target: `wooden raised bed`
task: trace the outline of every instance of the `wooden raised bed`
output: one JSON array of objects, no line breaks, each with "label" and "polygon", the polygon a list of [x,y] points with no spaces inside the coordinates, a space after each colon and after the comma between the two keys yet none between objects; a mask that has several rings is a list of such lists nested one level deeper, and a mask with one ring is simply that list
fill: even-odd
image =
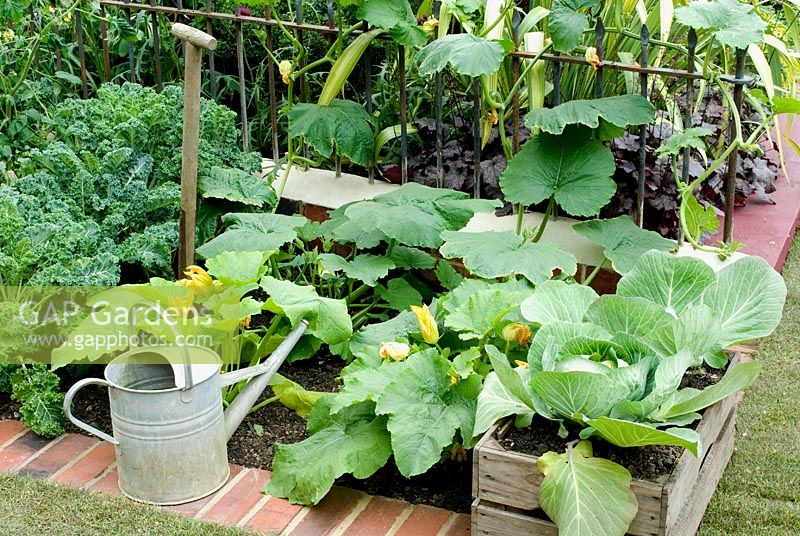
[{"label": "wooden raised bed", "polygon": [[[697,428],[702,447],[701,457],[697,458],[687,451],[683,452],[672,473],[663,477],[657,482],[634,480],[631,486],[639,502],[638,512],[629,529],[631,536],[689,536],[695,534],[723,472],[733,452],[738,392],[707,409]],[[517,536],[521,534],[536,536],[557,536],[558,530],[539,507],[538,499],[539,489],[543,476],[538,469],[535,456],[506,450],[497,440],[504,437],[512,426],[511,420],[493,426],[476,445],[473,461],[473,477],[472,536]],[[739,361],[738,353],[732,360],[731,365]]]}]

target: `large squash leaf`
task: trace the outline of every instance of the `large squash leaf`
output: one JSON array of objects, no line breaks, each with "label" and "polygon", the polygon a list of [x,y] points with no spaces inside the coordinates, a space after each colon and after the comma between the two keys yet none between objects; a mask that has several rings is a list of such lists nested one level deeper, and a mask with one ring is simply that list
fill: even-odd
[{"label": "large squash leaf", "polygon": [[532,128],[537,127],[546,132],[553,134],[561,134],[567,125],[574,124],[581,124],[594,129],[599,128],[601,119],[617,127],[622,128],[633,125],[642,125],[651,122],[654,117],[655,107],[640,95],[630,94],[589,100],[575,100],[566,102],[553,108],[537,108],[532,110],[526,115],[525,122],[527,126]]},{"label": "large squash leaf", "polygon": [[609,460],[593,457],[591,442],[582,441],[562,455],[550,451],[537,459],[537,465],[545,476],[540,487],[539,500],[542,508],[558,527],[558,534],[562,536],[621,536],[625,534],[638,509],[636,497],[630,488],[631,476],[625,468]]},{"label": "large squash leaf", "polygon": [[559,52],[568,53],[575,49],[580,42],[583,34],[589,27],[589,18],[585,12],[588,8],[595,7],[601,0],[554,0],[548,20],[548,25],[555,50]]},{"label": "large squash leaf", "polygon": [[206,173],[199,176],[198,181],[198,188],[204,198],[218,198],[255,206],[272,205],[277,201],[275,192],[265,179],[238,169],[214,166]]},{"label": "large squash leaf", "polygon": [[391,269],[395,267],[394,261],[384,256],[378,256],[370,254],[363,254],[356,256],[351,262],[338,255],[329,253],[319,255],[318,260],[322,267],[323,272],[343,272],[350,278],[359,280],[372,287],[376,286],[378,279],[385,277]]},{"label": "large squash leaf", "polygon": [[441,234],[446,243],[440,249],[441,254],[448,259],[461,258],[465,266],[475,275],[485,278],[495,278],[518,274],[522,275],[534,284],[540,283],[551,278],[556,268],[565,274],[574,274],[577,269],[577,262],[574,256],[560,249],[557,245],[545,242],[533,243],[526,241],[511,231],[499,232],[483,232],[477,233],[448,231]]},{"label": "large squash leaf", "polygon": [[[398,244],[410,246],[436,248],[443,242],[440,236],[443,231],[462,229],[476,212],[488,211],[499,206],[497,201],[469,199],[467,194],[451,190],[431,188],[415,183],[410,183],[390,193],[378,195],[372,200],[355,203],[347,207],[343,214],[349,219],[349,225],[359,229],[380,231],[387,240],[395,240]],[[332,232],[333,238],[338,238],[341,230],[337,229]],[[359,247],[369,247],[364,244],[355,241]]]},{"label": "large squash leaf", "polygon": [[297,230],[306,224],[307,220],[301,216],[290,216],[267,213],[230,213],[222,217],[223,224],[228,226],[225,232],[198,248],[197,253],[204,258],[212,258],[226,251],[241,251],[268,252],[277,250],[287,243],[297,238]]},{"label": "large squash leaf", "polygon": [[272,469],[272,479],[263,491],[273,496],[287,498],[290,502],[310,505],[317,504],[328,492],[337,478],[349,472],[357,478],[367,478],[384,465],[392,454],[389,435],[385,426],[386,418],[374,414],[374,402],[365,402],[348,407],[335,414],[329,413],[333,397],[323,397],[315,405],[309,417],[308,426],[310,437],[298,443],[286,445],[277,443]]},{"label": "large squash leaf", "polygon": [[543,282],[537,286],[533,294],[521,303],[521,312],[523,317],[532,322],[536,322],[544,325],[554,321],[573,322],[580,322],[589,306],[598,298],[597,293],[590,287],[583,285],[571,284],[561,281],[551,280]]},{"label": "large squash leaf", "polygon": [[343,374],[344,384],[335,397],[331,409],[331,413],[335,413],[358,402],[371,401],[376,402],[385,389],[396,377],[402,369],[402,364],[388,360],[383,362],[376,368],[370,367],[357,370],[351,374]]},{"label": "large squash leaf", "polygon": [[405,46],[423,46],[427,41],[427,35],[423,28],[417,24],[417,20],[407,0],[364,0],[357,12],[357,18],[365,20],[376,27],[384,29],[398,43]]},{"label": "large squash leaf", "polygon": [[615,170],[614,158],[610,150],[598,140],[589,138],[586,129],[571,128],[562,135],[556,136],[546,133],[540,133],[524,145],[519,153],[509,161],[506,170],[501,174],[500,185],[507,202],[529,205],[536,204],[552,197],[568,213],[575,216],[594,216],[609,202],[617,187],[611,177]]},{"label": "large squash leaf", "polygon": [[403,476],[410,477],[425,472],[439,460],[443,449],[456,440],[456,432],[460,431],[461,436],[468,449],[473,433],[477,397],[481,387],[481,379],[476,373],[452,385],[450,372],[453,365],[433,348],[412,355],[402,363],[403,368],[394,380],[388,385],[379,399],[376,408],[377,414],[389,416],[387,427],[390,432],[393,451],[398,468]]},{"label": "large squash leaf", "polygon": [[295,328],[303,318],[309,322],[308,332],[328,344],[335,344],[347,340],[352,334],[352,324],[345,301],[320,297],[314,288],[309,286],[300,286],[289,281],[279,280],[271,276],[265,276],[260,283],[261,288],[267,292],[269,297],[263,308],[276,313],[283,313]]},{"label": "large squash leaf", "polygon": [[763,39],[763,33],[768,23],[753,11],[753,6],[737,0],[697,0],[675,10],[675,18],[680,23],[699,30],[710,30],[721,44],[745,50],[750,44],[760,43]]},{"label": "large squash leaf", "polygon": [[502,45],[498,42],[464,33],[448,35],[435,40],[423,48],[417,53],[416,58],[420,75],[425,76],[441,71],[449,65],[459,74],[472,77],[492,75],[498,70],[505,56],[505,51]]},{"label": "large squash leaf", "polygon": [[302,135],[323,157],[330,158],[335,147],[338,155],[347,157],[353,162],[365,167],[370,164],[374,149],[374,135],[369,115],[361,104],[350,101],[336,99],[328,106],[310,103],[298,103],[288,112],[289,124],[289,134],[294,137]]},{"label": "large squash leaf", "polygon": [[257,282],[265,273],[267,269],[265,265],[266,255],[259,252],[225,252],[207,260],[206,265],[209,274],[227,286],[239,286]]},{"label": "large squash leaf", "polygon": [[644,298],[663,307],[666,311],[675,316],[679,315],[689,306],[699,302],[704,292],[716,279],[713,269],[702,260],[690,257],[680,257],[661,251],[650,251],[642,256],[633,269],[620,280],[617,291],[619,296],[637,297]]},{"label": "large squash leaf", "polygon": [[675,248],[676,244],[655,232],[641,229],[627,216],[620,216],[616,218],[605,220],[590,220],[573,225],[574,231],[604,248],[604,256],[610,260],[615,271],[623,275],[630,271],[642,255],[651,250],[669,251]]},{"label": "large squash leaf", "polygon": [[478,292],[472,295],[463,303],[448,314],[445,319],[445,326],[459,333],[459,337],[464,340],[475,339],[481,339],[498,326],[506,316],[519,307],[522,300],[530,293],[526,290],[510,292],[501,287],[490,287],[489,289]]},{"label": "large squash leaf", "polygon": [[765,337],[773,332],[779,323],[786,298],[786,285],[781,276],[769,266],[767,262],[758,257],[745,257],[722,269],[717,275],[717,281],[706,289],[703,295],[703,303],[721,315],[722,323],[718,336],[723,347],[756,338]]}]

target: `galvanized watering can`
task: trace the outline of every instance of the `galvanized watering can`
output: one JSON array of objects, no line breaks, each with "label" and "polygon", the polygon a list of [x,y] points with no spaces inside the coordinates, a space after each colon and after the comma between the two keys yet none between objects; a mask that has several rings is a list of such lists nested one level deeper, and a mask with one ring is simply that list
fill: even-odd
[{"label": "galvanized watering can", "polygon": [[[115,445],[119,487],[123,494],[136,501],[159,505],[181,504],[202,498],[221,488],[230,477],[226,444],[307,328],[304,321],[294,329],[263,364],[220,375],[219,358],[211,349],[196,347],[191,348],[194,364],[187,362],[185,347],[136,348],[119,356],[106,366],[103,379],[88,378],[75,383],[65,396],[64,411],[69,420],[77,426]],[[79,390],[90,383],[108,387],[113,433],[113,437],[77,419],[71,412],[72,401]],[[252,378],[227,408],[223,411],[222,388]],[[152,364],[154,359],[164,359],[165,364]],[[137,360],[146,360],[148,364],[136,364]]]}]

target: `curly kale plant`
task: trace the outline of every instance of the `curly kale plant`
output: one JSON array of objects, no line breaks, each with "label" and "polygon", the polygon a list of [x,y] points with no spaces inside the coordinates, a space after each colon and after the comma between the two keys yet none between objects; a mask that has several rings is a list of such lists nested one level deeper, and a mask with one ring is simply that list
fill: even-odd
[{"label": "curly kale plant", "polygon": [[[177,246],[180,186],[182,119],[182,89],[170,86],[161,93],[132,84],[119,85],[103,85],[95,99],[65,101],[54,110],[55,139],[32,151],[19,173],[20,177],[0,192],[0,246],[0,279],[4,284],[111,285],[119,283],[122,263],[139,267],[144,276],[172,276],[172,255]],[[254,175],[261,167],[257,154],[245,154],[239,149],[234,112],[210,101],[202,101],[199,186],[204,201],[199,208],[198,241],[205,241],[216,229],[218,216],[233,209],[261,208],[276,202],[270,184]]]}]

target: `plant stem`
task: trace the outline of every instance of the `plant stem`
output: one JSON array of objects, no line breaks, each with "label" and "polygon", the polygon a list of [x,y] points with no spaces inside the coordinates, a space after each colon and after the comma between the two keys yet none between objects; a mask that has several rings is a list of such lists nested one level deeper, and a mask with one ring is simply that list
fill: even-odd
[{"label": "plant stem", "polygon": [[603,255],[597,265],[590,274],[581,284],[587,286],[589,285],[601,270],[607,259],[604,255]]},{"label": "plant stem", "polygon": [[537,243],[542,237],[545,229],[547,225],[550,215],[553,211],[555,207],[555,201],[554,197],[551,197],[548,202],[548,204],[543,217],[536,234],[532,240],[533,243]]},{"label": "plant stem", "polygon": [[267,399],[255,405],[250,409],[249,414],[251,414],[268,405],[279,400],[280,400],[280,396],[274,396]]}]

